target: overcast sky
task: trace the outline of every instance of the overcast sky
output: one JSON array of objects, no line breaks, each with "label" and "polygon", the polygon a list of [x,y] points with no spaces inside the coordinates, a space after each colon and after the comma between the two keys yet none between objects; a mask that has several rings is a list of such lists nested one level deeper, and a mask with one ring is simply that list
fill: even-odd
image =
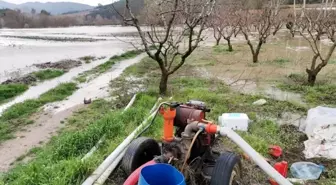
[{"label": "overcast sky", "polygon": [[18,4],[28,2],[37,2],[35,1],[42,2],[66,2],[64,1],[69,2],[75,2],[79,3],[88,4],[93,6],[97,6],[99,2],[100,3],[104,5],[106,4],[110,4],[112,1],[116,1],[114,0],[3,0],[11,3],[13,3]]}]

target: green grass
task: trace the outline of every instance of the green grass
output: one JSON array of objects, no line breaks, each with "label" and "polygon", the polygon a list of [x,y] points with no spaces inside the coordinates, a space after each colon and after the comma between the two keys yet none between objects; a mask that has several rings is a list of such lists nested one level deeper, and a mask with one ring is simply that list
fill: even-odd
[{"label": "green grass", "polygon": [[312,86],[300,85],[280,84],[278,87],[283,90],[290,91],[302,94],[304,97],[306,102],[311,104],[314,105],[324,105],[322,104],[329,105],[336,105],[336,85],[329,84]]},{"label": "green grass", "polygon": [[37,112],[42,106],[48,103],[64,100],[64,99],[72,94],[77,88],[75,83],[64,83],[66,84],[61,84],[55,88],[43,94],[37,99],[33,99],[27,100],[21,103],[16,104],[5,110],[0,118],[0,141],[8,139],[12,137],[12,133],[17,130],[20,126],[30,124],[33,122],[29,118],[32,114]]},{"label": "green grass", "polygon": [[65,75],[65,71],[61,70],[51,69],[45,69],[47,70],[36,71],[38,72],[33,72],[32,75],[36,77],[38,80],[42,81],[52,79],[63,75],[64,73]]},{"label": "green grass", "polygon": [[332,64],[336,64],[336,60],[334,59],[335,60],[331,60],[327,63]]},{"label": "green grass", "polygon": [[213,46],[213,51],[216,53],[235,53],[236,50],[234,48],[233,51],[229,51],[228,46],[226,45],[219,45],[217,46]]},{"label": "green grass", "polygon": [[[144,94],[139,95],[135,105],[123,114],[118,110],[107,109],[104,101],[95,102],[88,108],[91,109],[77,114],[71,119],[78,123],[82,122],[87,127],[79,129],[80,128],[62,132],[59,136],[54,138],[44,147],[36,152],[34,159],[27,164],[18,165],[8,173],[4,175],[0,181],[0,184],[22,185],[53,184],[69,184],[74,185],[81,184],[101,162],[105,159],[106,155],[112,151],[128,134],[132,130],[142,121],[156,100],[156,98]],[[102,135],[106,135],[107,140],[93,156],[84,162],[81,162],[81,158],[98,142]],[[93,116],[89,119],[83,119],[83,115],[89,112]]]},{"label": "green grass", "polygon": [[0,104],[4,103],[20,94],[24,92],[29,89],[28,85],[22,84],[9,84],[7,85],[0,85]]},{"label": "green grass", "polygon": [[77,77],[75,80],[81,83],[86,82],[89,75],[98,75],[106,72],[111,69],[112,66],[118,62],[136,57],[137,56],[143,52],[144,51],[138,50],[133,50],[124,53],[120,55],[116,55],[112,57],[106,62],[90,70],[85,72]]},{"label": "green grass", "polygon": [[272,61],[272,63],[274,63],[278,65],[284,65],[290,62],[290,61],[291,60],[282,58],[278,58]]}]

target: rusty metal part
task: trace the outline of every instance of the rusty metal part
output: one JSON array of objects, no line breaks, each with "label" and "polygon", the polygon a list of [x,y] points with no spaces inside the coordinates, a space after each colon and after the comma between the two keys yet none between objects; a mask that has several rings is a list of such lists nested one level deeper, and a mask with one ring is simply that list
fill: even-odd
[{"label": "rusty metal part", "polygon": [[176,116],[174,120],[174,125],[183,129],[187,126],[189,122],[194,121],[199,121],[201,122],[204,118],[205,120],[205,112],[202,110],[195,109],[195,108],[184,105],[182,105],[176,108]]}]

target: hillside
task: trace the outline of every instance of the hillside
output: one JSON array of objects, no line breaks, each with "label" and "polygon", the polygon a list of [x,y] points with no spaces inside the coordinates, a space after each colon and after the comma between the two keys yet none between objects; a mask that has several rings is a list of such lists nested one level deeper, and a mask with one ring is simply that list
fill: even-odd
[{"label": "hillside", "polygon": [[21,4],[15,4],[0,0],[0,9],[8,8],[11,9],[19,9],[24,12],[31,12],[32,8],[36,10],[36,12],[40,12],[41,10],[45,10],[50,13],[55,15],[57,14],[61,14],[69,12],[80,11],[87,10],[95,8],[93,7],[85,4],[68,2],[59,2],[55,3],[51,2],[44,3],[36,2],[29,2]]},{"label": "hillside", "polygon": [[[103,18],[110,19],[120,19],[120,17],[117,12],[113,9],[112,4],[108,5],[106,5],[104,6],[98,7],[92,11],[89,15],[92,17],[97,17],[95,16],[99,15]],[[136,14],[136,15],[140,13],[144,6],[144,0],[130,0],[131,7],[134,14]],[[123,13],[125,10],[125,0],[120,0],[120,1],[113,3],[113,5],[117,11],[123,14]]]}]

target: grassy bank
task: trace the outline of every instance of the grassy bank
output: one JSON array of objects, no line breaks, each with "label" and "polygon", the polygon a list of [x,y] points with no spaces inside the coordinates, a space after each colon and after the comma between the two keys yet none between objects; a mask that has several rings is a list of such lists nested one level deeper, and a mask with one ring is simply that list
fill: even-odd
[{"label": "grassy bank", "polygon": [[63,75],[64,73],[65,75],[65,71],[61,70],[53,69],[45,69],[47,70],[42,70],[35,72],[34,72],[31,74],[39,80],[39,81],[43,81],[55,78]]},{"label": "grassy bank", "polygon": [[46,70],[42,70],[35,72],[29,74],[23,77],[16,79],[12,82],[8,84],[0,84],[0,104],[6,103],[7,102],[11,99],[19,95],[28,90],[30,85],[34,85],[37,81],[43,81],[55,78],[61,76],[66,72],[62,70],[48,69]]},{"label": "grassy bank", "polygon": [[55,88],[50,90],[42,95],[37,99],[33,99],[27,100],[21,103],[16,104],[5,110],[0,118],[0,141],[2,141],[11,138],[13,132],[18,130],[21,126],[32,123],[34,122],[30,120],[30,116],[35,113],[44,105],[48,103],[64,100],[64,99],[72,94],[77,88],[75,83],[65,83],[61,84]]},{"label": "grassy bank", "polygon": [[13,98],[26,91],[27,89],[28,91],[28,85],[20,84],[10,84],[6,85],[0,85],[0,104],[4,103]]},{"label": "grassy bank", "polygon": [[77,77],[75,80],[81,83],[85,82],[88,80],[87,78],[92,75],[94,75],[96,76],[106,72],[111,69],[112,66],[118,62],[129,59],[134,58],[143,52],[144,51],[138,50],[133,50],[124,53],[120,55],[116,55],[112,57],[106,62],[90,70],[85,72]]},{"label": "grassy bank", "polygon": [[[71,129],[54,138],[44,148],[33,151],[34,159],[27,164],[23,165],[19,165],[3,177],[2,183],[14,185],[59,184],[79,184],[103,161],[107,154],[115,148],[125,137],[132,130],[141,122],[157,99],[143,94],[138,96],[137,100],[132,108],[122,114],[120,109],[107,108],[108,103],[102,100],[95,102],[86,110],[81,111],[75,115],[70,119],[68,124],[77,129]],[[81,162],[81,158],[91,149],[105,133],[107,140],[97,153],[85,162]],[[85,125],[85,128],[78,125]],[[82,119],[86,117],[90,119]]]}]

